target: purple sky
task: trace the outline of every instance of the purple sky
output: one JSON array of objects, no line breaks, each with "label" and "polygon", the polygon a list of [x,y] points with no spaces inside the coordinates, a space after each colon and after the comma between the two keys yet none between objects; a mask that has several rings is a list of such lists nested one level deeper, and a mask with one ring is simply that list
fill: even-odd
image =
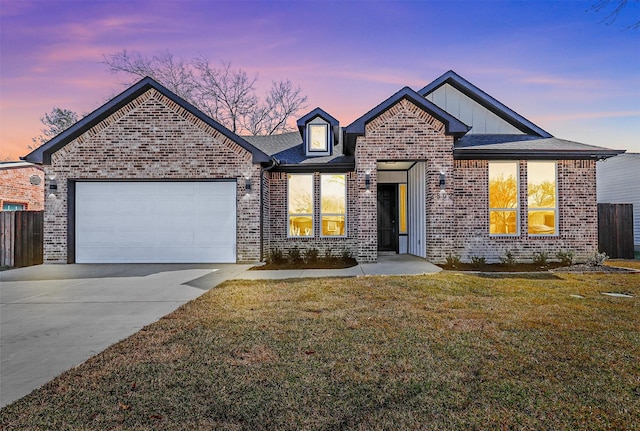
[{"label": "purple sky", "polygon": [[16,158],[29,152],[27,147],[41,127],[39,118],[56,106],[87,114],[124,89],[122,83],[131,78],[108,73],[101,56],[125,49],[152,55],[166,50],[186,59],[201,56],[228,61],[250,73],[259,73],[259,86],[266,89],[272,81],[287,78],[300,85],[309,99],[306,112],[320,105],[345,126],[406,85],[418,90],[450,68],[556,137],[640,153],[640,30],[624,30],[640,16],[640,2],[629,5],[611,26],[600,22],[608,15],[587,10],[597,1],[527,1],[283,2],[153,1],[32,1],[0,0],[0,158]]}]

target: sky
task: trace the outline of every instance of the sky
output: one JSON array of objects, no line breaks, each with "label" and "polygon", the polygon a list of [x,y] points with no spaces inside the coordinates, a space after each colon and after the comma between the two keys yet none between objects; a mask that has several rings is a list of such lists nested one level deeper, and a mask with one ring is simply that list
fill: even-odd
[{"label": "sky", "polygon": [[640,29],[630,30],[626,27],[640,20],[640,2],[630,2],[612,24],[603,23],[613,5],[598,13],[590,8],[599,0],[519,1],[504,0],[446,1],[288,1],[232,2],[196,0],[150,1],[127,0],[61,1],[0,0],[0,160],[15,159],[30,152],[31,138],[40,134],[40,118],[56,106],[84,114],[89,113],[126,88],[131,77],[111,74],[103,62],[103,56],[126,49],[150,56],[168,51],[181,58],[207,57],[215,62],[228,61],[252,75],[258,74],[259,95],[275,81],[289,79],[301,87],[309,102],[300,116],[319,106],[346,126],[406,85],[418,90],[450,69],[558,138],[640,153]]}]

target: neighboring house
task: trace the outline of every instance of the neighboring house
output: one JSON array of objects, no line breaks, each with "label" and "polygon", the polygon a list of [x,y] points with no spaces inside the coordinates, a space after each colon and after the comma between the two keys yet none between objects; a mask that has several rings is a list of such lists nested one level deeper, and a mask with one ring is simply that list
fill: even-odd
[{"label": "neighboring house", "polygon": [[42,167],[34,164],[22,161],[16,162],[0,162],[0,210],[5,211],[26,210],[39,211],[44,210],[44,171]]},{"label": "neighboring house", "polygon": [[596,163],[597,173],[597,203],[629,203],[633,204],[633,221],[634,229],[633,233],[635,249],[640,251],[640,153],[625,153],[609,159]]},{"label": "neighboring house", "polygon": [[597,249],[596,161],[624,152],[557,139],[450,70],[418,92],[405,87],[344,128],[331,115],[318,107],[298,120],[298,132],[258,137],[239,137],[150,78],[143,79],[24,158],[44,166],[48,179],[45,218],[45,262],[250,262],[262,260],[271,250],[318,249],[322,257],[329,249],[334,256],[349,253],[362,262],[376,261],[380,253],[407,253],[442,263],[450,252],[465,260],[482,255],[491,263],[510,250],[517,259],[528,260],[537,252],[575,251],[580,260]]}]

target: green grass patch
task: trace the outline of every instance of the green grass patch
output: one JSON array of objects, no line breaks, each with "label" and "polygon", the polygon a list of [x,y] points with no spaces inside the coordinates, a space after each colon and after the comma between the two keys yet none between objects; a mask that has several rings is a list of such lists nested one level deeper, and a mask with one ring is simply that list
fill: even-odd
[{"label": "green grass patch", "polygon": [[[306,430],[329,429],[393,430],[406,429],[639,429],[640,401],[640,274],[579,274],[481,275],[442,273],[428,276],[268,281],[233,281],[221,285],[2,410],[0,429],[137,429]],[[617,298],[600,295],[604,292],[623,291],[633,294],[634,298]]]}]

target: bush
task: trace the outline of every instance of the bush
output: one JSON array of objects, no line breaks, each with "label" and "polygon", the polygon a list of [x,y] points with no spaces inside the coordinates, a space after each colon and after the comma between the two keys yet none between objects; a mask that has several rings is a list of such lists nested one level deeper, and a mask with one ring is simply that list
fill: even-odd
[{"label": "bush", "polygon": [[504,256],[500,257],[500,262],[504,265],[511,267],[515,266],[516,263],[515,258],[513,254],[510,250],[507,250]]},{"label": "bush", "polygon": [[533,258],[533,262],[539,267],[546,267],[548,262],[548,253],[543,251],[539,253],[534,253]]},{"label": "bush", "polygon": [[300,250],[296,247],[293,248],[288,250],[288,259],[291,264],[295,264],[300,262],[302,259],[300,252]]},{"label": "bush", "polygon": [[605,252],[601,253],[600,253],[596,251],[589,256],[586,263],[590,266],[602,266],[608,257]]},{"label": "bush", "polygon": [[272,249],[272,250],[269,256],[268,255],[267,263],[279,264],[284,263],[285,259],[284,258],[283,253],[280,249],[276,248],[274,249]]},{"label": "bush", "polygon": [[350,250],[344,250],[342,253],[342,260],[344,263],[348,263],[352,261],[353,259],[353,257]]},{"label": "bush", "polygon": [[452,268],[456,268],[460,266],[461,261],[460,256],[454,255],[450,253],[446,256],[447,267],[448,266]]},{"label": "bush", "polygon": [[312,263],[316,262],[319,256],[319,252],[317,248],[312,248],[310,249],[306,249],[304,253],[304,261]]},{"label": "bush", "polygon": [[471,259],[471,263],[473,267],[479,269],[483,268],[486,264],[486,258],[481,256],[472,256]]},{"label": "bush", "polygon": [[328,247],[328,248],[325,249],[325,255],[324,257],[327,262],[333,261],[334,257],[332,253],[332,249]]},{"label": "bush", "polygon": [[560,261],[563,266],[569,266],[573,265],[574,261],[574,254],[572,250],[566,251],[562,250],[557,253],[556,252],[556,256]]}]

